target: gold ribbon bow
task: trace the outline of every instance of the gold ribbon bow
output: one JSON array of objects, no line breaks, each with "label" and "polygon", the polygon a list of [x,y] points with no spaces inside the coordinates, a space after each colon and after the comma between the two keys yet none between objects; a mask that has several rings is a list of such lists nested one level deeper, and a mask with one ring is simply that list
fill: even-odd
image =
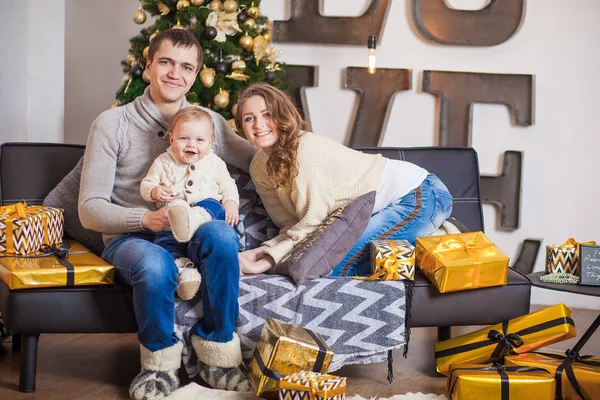
[{"label": "gold ribbon bow", "polygon": [[28,218],[29,215],[41,215],[43,226],[43,244],[49,244],[48,231],[48,218],[47,214],[38,212],[47,208],[43,206],[32,206],[28,207],[26,202],[24,201],[5,206],[0,206],[0,217],[6,219],[6,253],[13,254],[14,250],[13,236],[14,228],[14,220],[22,220]]},{"label": "gold ribbon bow", "polygon": [[378,280],[376,279],[387,280],[401,280],[405,279],[398,271],[400,266],[414,266],[414,258],[401,259],[397,259],[387,258],[382,267],[370,276],[366,277],[355,276],[354,279],[369,281]]},{"label": "gold ribbon bow", "polygon": [[569,238],[566,242],[560,245],[558,245],[548,246],[551,248],[557,248],[574,249],[578,249],[578,245],[580,244],[589,245],[596,245],[595,241],[582,242],[578,242],[573,238]]},{"label": "gold ribbon bow", "polygon": [[283,380],[280,381],[280,389],[285,389],[297,391],[309,391],[309,400],[316,400],[318,396],[322,398],[329,398],[341,395],[346,392],[346,387],[344,385],[340,385],[334,388],[329,388],[327,384],[325,387],[320,387],[322,383],[336,377],[332,375],[323,375],[321,376],[312,378],[307,382],[309,386],[294,382]]}]

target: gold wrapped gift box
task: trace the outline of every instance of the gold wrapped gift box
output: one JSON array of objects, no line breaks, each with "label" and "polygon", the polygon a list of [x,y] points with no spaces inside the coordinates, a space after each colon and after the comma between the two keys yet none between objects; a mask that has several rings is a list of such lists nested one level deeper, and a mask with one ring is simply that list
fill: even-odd
[{"label": "gold wrapped gift box", "polygon": [[415,271],[414,248],[407,240],[373,240],[370,245],[370,260],[373,274],[369,277],[359,279],[372,280],[380,279],[385,280],[414,280]]},{"label": "gold wrapped gift box", "polygon": [[257,396],[276,398],[279,390],[279,380],[283,377],[294,373],[311,370],[320,373],[326,373],[333,358],[334,354],[320,335],[304,328],[290,324],[268,317],[262,330],[253,356],[249,366],[248,378],[254,389]]},{"label": "gold wrapped gift box", "polygon": [[554,378],[548,371],[541,368],[527,367],[506,367],[499,364],[464,364],[462,365],[452,365],[447,381],[448,392],[451,400],[471,400],[475,399],[496,400],[550,400],[554,398],[555,386]]},{"label": "gold wrapped gift box", "polygon": [[62,243],[63,227],[63,210],[61,209],[43,206],[32,206],[28,207],[25,201],[7,206],[0,207],[0,253],[5,253],[9,255],[25,255],[33,253],[39,250],[44,244],[48,245]]},{"label": "gold wrapped gift box", "polygon": [[93,285],[110,284],[114,283],[114,267],[100,258],[76,241],[70,240],[63,247],[71,246],[66,250],[62,247],[58,249],[54,248],[50,253],[37,253],[26,256],[6,256],[0,258],[0,278],[12,289],[27,289],[36,288]]},{"label": "gold wrapped gift box", "polygon": [[[515,366],[538,367],[548,370],[555,378],[557,386],[557,390],[565,400],[570,400],[581,399],[571,383],[567,373],[563,367],[559,369],[559,376],[556,375],[557,370],[566,359],[565,353],[560,354],[547,352],[539,353],[535,352],[516,355],[510,355],[505,357],[505,365]],[[582,356],[576,358],[570,364],[576,382],[585,396],[586,393],[589,399],[600,399],[600,357]]]},{"label": "gold wrapped gift box", "polygon": [[439,342],[434,345],[436,368],[438,372],[446,374],[451,364],[476,363],[484,363],[501,360],[511,349],[518,353],[524,353],[530,350],[568,339],[577,336],[571,310],[563,304],[558,304],[553,306],[519,317],[448,340]]},{"label": "gold wrapped gift box", "polygon": [[332,375],[322,374],[310,371],[303,371],[283,377],[280,381],[279,400],[345,400],[346,378]]},{"label": "gold wrapped gift box", "polygon": [[[569,238],[565,243],[558,245],[551,245],[546,247],[546,273],[568,273],[578,276],[580,275],[578,266],[579,256],[579,243],[572,238]],[[581,243],[583,244],[596,245],[595,241]]]},{"label": "gold wrapped gift box", "polygon": [[481,232],[471,232],[467,233],[437,236],[420,237],[416,239],[415,257],[417,266],[422,269],[427,278],[436,286],[441,293],[494,286],[505,285],[507,281],[509,258]]}]

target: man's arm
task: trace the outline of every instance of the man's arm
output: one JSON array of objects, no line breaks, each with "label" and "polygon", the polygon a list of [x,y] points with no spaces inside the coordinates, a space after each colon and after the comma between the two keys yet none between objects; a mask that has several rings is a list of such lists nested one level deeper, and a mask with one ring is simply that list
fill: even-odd
[{"label": "man's arm", "polygon": [[112,203],[111,199],[117,170],[117,161],[120,144],[120,139],[116,127],[120,113],[111,110],[103,113],[92,124],[85,151],[80,187],[79,200],[79,214],[82,225],[86,228],[100,232],[115,234],[140,231],[144,229],[142,225],[142,218],[148,210],[143,208],[128,208]]},{"label": "man's arm", "polygon": [[213,118],[215,130],[215,136],[217,144],[217,155],[221,157],[225,162],[248,172],[250,163],[254,155],[259,150],[250,144],[247,140],[236,133],[220,114],[214,112],[210,110],[209,111]]}]

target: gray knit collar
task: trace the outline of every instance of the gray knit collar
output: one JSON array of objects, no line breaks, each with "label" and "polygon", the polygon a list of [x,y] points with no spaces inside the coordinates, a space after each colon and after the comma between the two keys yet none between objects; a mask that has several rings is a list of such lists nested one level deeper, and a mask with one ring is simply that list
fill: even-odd
[{"label": "gray knit collar", "polygon": [[[141,118],[141,122],[146,126],[148,131],[159,136],[162,140],[168,140],[168,136],[167,133],[169,128],[169,124],[165,120],[150,97],[150,86],[147,86],[143,94],[135,99],[132,103],[137,115]],[[184,97],[181,105],[181,109],[189,107],[189,104],[186,98]]]}]

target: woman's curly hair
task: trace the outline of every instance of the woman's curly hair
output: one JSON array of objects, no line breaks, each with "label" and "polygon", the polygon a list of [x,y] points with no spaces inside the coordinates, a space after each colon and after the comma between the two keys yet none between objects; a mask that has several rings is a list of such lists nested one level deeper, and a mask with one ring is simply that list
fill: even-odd
[{"label": "woman's curly hair", "polygon": [[291,98],[280,90],[266,83],[258,83],[250,86],[242,92],[239,99],[235,119],[236,125],[242,134],[247,137],[242,118],[242,112],[243,104],[250,98],[257,95],[263,98],[269,111],[273,122],[278,130],[279,136],[267,161],[267,174],[277,188],[290,183],[298,175],[297,164],[297,156],[301,132],[309,129],[308,123],[304,121]]}]

